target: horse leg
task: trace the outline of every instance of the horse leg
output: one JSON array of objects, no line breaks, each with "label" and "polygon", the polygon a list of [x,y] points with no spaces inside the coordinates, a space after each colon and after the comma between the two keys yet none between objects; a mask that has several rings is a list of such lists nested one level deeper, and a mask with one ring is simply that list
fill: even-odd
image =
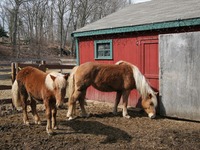
[{"label": "horse leg", "polygon": [[21,92],[20,94],[20,98],[22,106],[23,116],[23,121],[25,125],[30,125],[27,113],[27,100],[28,96],[27,93],[22,94]]},{"label": "horse leg", "polygon": [[52,110],[52,127],[53,129],[57,129],[58,128],[57,125],[56,118],[57,110],[56,105],[53,105],[52,108],[51,112]]},{"label": "horse leg", "polygon": [[130,117],[128,114],[127,107],[128,103],[128,99],[130,92],[131,91],[127,91],[123,92],[122,96],[123,94],[123,117],[127,118],[131,118]]},{"label": "horse leg", "polygon": [[84,91],[82,91],[82,93],[79,99],[80,109],[81,107],[81,114],[82,112],[81,116],[84,117],[89,117],[89,116],[86,111],[84,106],[85,104],[85,100],[86,90]]},{"label": "horse leg", "polygon": [[68,104],[68,109],[67,116],[69,119],[67,120],[72,120],[75,114],[76,104],[77,98],[78,100],[81,95],[81,91],[76,90],[70,98]]},{"label": "horse leg", "polygon": [[44,103],[46,111],[46,115],[47,123],[46,130],[49,135],[52,135],[53,134],[51,122],[52,114],[51,109],[52,111],[52,109],[49,103],[49,100],[44,100]]},{"label": "horse leg", "polygon": [[36,102],[31,96],[31,105],[30,103],[31,106],[32,114],[34,118],[35,122],[35,124],[41,124],[41,122],[38,114],[36,108]]},{"label": "horse leg", "polygon": [[116,115],[117,115],[117,108],[120,101],[120,100],[122,93],[123,92],[117,92],[114,106],[113,110],[113,114]]},{"label": "horse leg", "polygon": [[76,101],[72,100],[73,98],[74,100],[73,95],[69,100],[68,105],[68,109],[67,116],[68,120],[72,120],[74,115],[75,115]]}]

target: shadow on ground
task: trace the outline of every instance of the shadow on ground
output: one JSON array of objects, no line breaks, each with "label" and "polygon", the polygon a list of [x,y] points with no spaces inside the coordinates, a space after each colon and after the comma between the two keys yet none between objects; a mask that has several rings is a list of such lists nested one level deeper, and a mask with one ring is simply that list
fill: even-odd
[{"label": "shadow on ground", "polygon": [[62,122],[60,124],[67,126],[73,129],[74,131],[74,132],[70,134],[81,134],[79,133],[86,134],[93,134],[97,136],[99,135],[103,135],[107,137],[106,138],[105,140],[100,142],[101,143],[105,143],[103,144],[110,143],[114,143],[118,141],[119,140],[130,142],[132,138],[128,133],[118,128],[112,127],[101,123],[96,121],[79,120],[75,119],[77,120],[74,120]]}]

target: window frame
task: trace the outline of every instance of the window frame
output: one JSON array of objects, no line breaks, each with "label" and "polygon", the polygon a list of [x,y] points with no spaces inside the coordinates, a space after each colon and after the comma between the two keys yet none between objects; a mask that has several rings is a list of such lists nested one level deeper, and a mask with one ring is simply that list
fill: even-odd
[{"label": "window frame", "polygon": [[[112,40],[111,39],[109,40],[95,40],[94,43],[94,49],[95,53],[94,51],[95,57],[94,55],[95,59],[98,59],[109,60],[113,59],[113,51]],[[98,56],[98,48],[97,50],[98,46],[96,45],[100,44],[104,44],[105,43],[109,43],[110,44],[109,53],[110,51],[110,56]]]}]

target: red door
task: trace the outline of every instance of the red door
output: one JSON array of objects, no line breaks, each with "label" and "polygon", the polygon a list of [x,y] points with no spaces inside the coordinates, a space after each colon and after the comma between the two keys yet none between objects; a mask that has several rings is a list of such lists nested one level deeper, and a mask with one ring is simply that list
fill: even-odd
[{"label": "red door", "polygon": [[143,74],[144,74],[147,79],[147,80],[154,89],[154,90],[158,91],[159,89],[159,58],[158,43],[158,39],[156,38],[152,38],[154,39],[144,39],[140,40],[141,59],[141,68],[140,68]]},{"label": "red door", "polygon": [[[138,63],[136,65],[140,70],[145,77],[146,77],[147,81],[153,89],[155,91],[159,91],[159,57],[158,44],[158,40],[157,36],[149,37],[138,37],[137,40],[138,49],[138,53],[135,53],[138,59]],[[131,93],[129,101],[129,105],[132,106],[140,106],[140,100],[139,102],[140,97],[139,93],[135,90],[134,89]]]}]

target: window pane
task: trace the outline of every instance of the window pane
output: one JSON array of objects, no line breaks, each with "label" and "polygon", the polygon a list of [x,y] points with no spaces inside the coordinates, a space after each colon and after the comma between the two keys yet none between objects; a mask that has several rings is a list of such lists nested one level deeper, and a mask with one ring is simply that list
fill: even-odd
[{"label": "window pane", "polygon": [[97,40],[99,41],[95,41],[95,59],[112,59],[112,40]]},{"label": "window pane", "polygon": [[110,56],[110,51],[105,50],[104,54],[106,54],[103,56]]},{"label": "window pane", "polygon": [[104,55],[103,51],[98,51],[98,58],[100,56],[104,56]]},{"label": "window pane", "polygon": [[102,44],[98,44],[97,50],[98,49],[99,50],[103,50],[104,49],[104,45]]},{"label": "window pane", "polygon": [[101,44],[97,44],[97,49],[98,57],[101,56],[110,56],[110,43],[99,43]]},{"label": "window pane", "polygon": [[110,49],[110,43],[106,43],[108,44],[105,44],[105,48],[103,49]]}]

